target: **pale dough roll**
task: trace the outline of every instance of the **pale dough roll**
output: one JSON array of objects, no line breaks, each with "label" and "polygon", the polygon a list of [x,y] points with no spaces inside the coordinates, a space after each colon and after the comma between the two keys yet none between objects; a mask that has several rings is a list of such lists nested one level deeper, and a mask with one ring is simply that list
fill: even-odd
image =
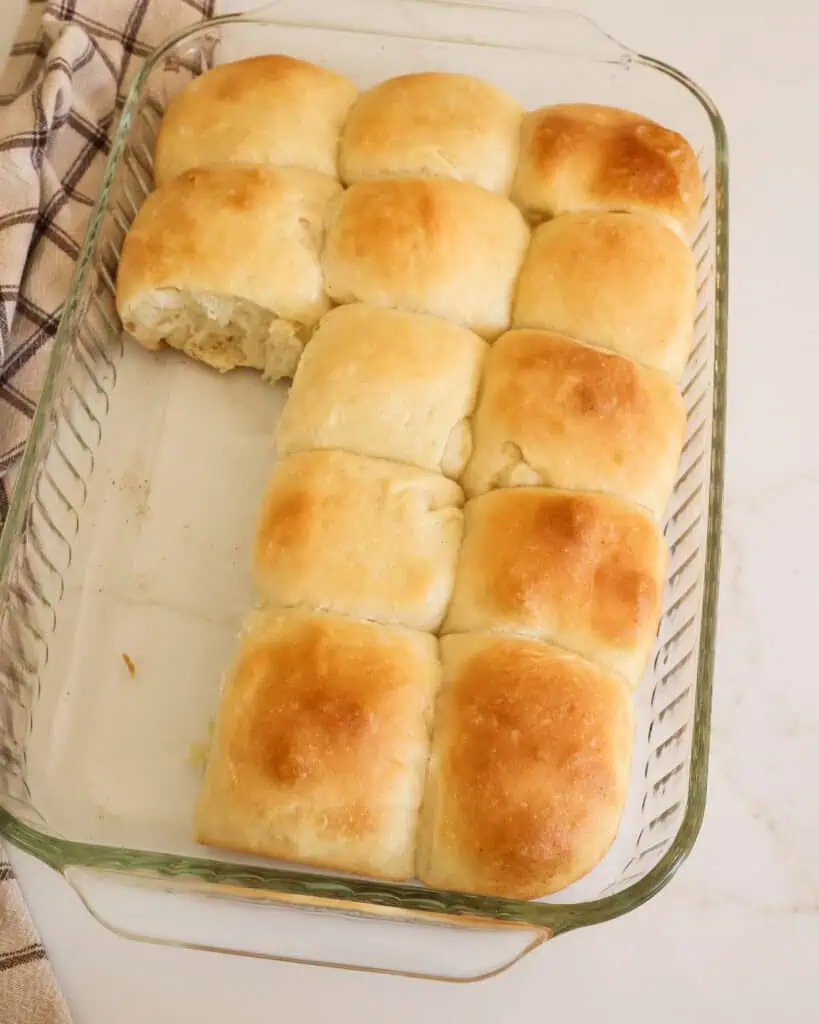
[{"label": "pale dough roll", "polygon": [[704,187],[696,157],[689,143],[681,135],[633,112],[590,104],[562,104],[528,112],[523,119],[520,155],[511,198],[535,221],[569,212],[615,210],[651,214],[687,240],[693,235],[699,220]]},{"label": "pale dough roll", "polygon": [[548,895],[576,881],[599,863],[616,835],[628,788],[634,727],[631,695],[621,679],[570,653],[532,640],[486,635],[444,637],[441,643],[445,679],[436,709],[431,758],[421,818],[418,851],[418,877],[433,887],[528,900]]},{"label": "pale dough roll", "polygon": [[591,345],[615,351],[649,367],[663,370],[675,379],[680,378],[690,351],[696,300],[696,273],[692,254],[684,243],[663,225],[644,217],[619,213],[564,215],[537,228],[522,268],[513,314],[513,326],[540,328],[567,335]]},{"label": "pale dough roll", "polygon": [[292,375],[312,326],[329,307],[319,261],[329,203],[341,191],[337,181],[315,171],[232,165],[187,171],[147,196],[124,241],[117,277],[117,308],[124,327],[147,349],[169,345],[221,371],[246,366],[261,370],[270,379]]},{"label": "pale dough roll", "polygon": [[362,302],[441,317],[464,326],[491,340],[509,326],[512,301],[519,269],[529,242],[529,230],[521,214],[507,199],[468,183],[442,179],[401,178],[355,183],[344,193],[329,227],[322,262],[328,294],[338,303]]},{"label": "pale dough roll", "polygon": [[361,94],[351,109],[342,134],[339,155],[340,178],[347,184],[369,179],[402,176],[443,177],[473,183],[491,191],[509,194],[517,160],[522,112],[516,100],[488,82],[461,73],[423,72],[390,78]]},{"label": "pale dough roll", "polygon": [[664,374],[644,368],[621,356],[591,348],[560,335],[534,330],[513,330],[500,337],[491,348],[486,362],[480,400],[473,418],[474,453],[461,480],[468,498],[499,487],[540,486],[605,492],[637,502],[661,518],[673,488],[682,445],[686,416],[684,404],[672,380]]},{"label": "pale dough roll", "polygon": [[162,184],[193,167],[227,163],[249,163],[308,168],[336,177],[336,154],[341,128],[358,91],[351,81],[336,72],[290,56],[275,53],[217,65],[188,84],[170,101],[161,123],[154,155],[154,173],[157,184]]},{"label": "pale dough roll", "polygon": [[275,606],[305,606],[434,632],[440,625],[451,595],[462,530],[463,491],[452,480],[405,465],[333,451],[315,451],[291,455],[275,467],[263,504],[255,543],[254,570],[257,589],[263,602]]},{"label": "pale dough roll", "polygon": [[426,634],[317,614],[264,612],[252,615],[224,687],[210,755],[196,809],[196,837],[200,843],[368,875],[404,880],[413,874],[417,819],[426,765],[434,697],[439,685],[440,669],[435,640]]},{"label": "pale dough roll", "polygon": [[335,449],[402,462],[455,477],[461,473],[471,450],[470,418],[475,402],[486,343],[470,331],[441,319],[353,303],[330,311],[321,321],[302,358],[277,429],[277,449],[279,456],[312,449]]},{"label": "pale dough roll", "polygon": [[442,632],[447,633],[490,631],[518,633],[547,641],[578,653],[619,674],[634,687],[645,669],[657,632],[668,556],[662,533],[652,517],[635,506],[608,495],[530,488],[491,491],[467,503],[463,541],[452,600]]}]

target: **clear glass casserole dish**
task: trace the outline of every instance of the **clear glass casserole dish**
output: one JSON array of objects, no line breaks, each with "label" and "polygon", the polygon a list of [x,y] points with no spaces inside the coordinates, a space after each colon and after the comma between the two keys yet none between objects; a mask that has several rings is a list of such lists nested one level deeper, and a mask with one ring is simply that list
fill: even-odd
[{"label": "clear glass casserole dish", "polygon": [[[250,15],[220,18],[169,40],[146,62],[129,95],[62,319],[48,375],[0,542],[0,834],[63,873],[95,916],[120,934],[159,942],[428,977],[468,980],[498,972],[550,937],[624,914],[649,899],[668,882],[697,839],[705,802],[720,544],[724,438],[727,287],[727,155],[723,121],[706,95],[679,71],[623,47],[583,18],[561,12],[418,0],[349,2],[331,14],[321,0],[283,0]],[[221,377],[171,351],[153,355],[122,339],[114,307],[113,284],[121,241],[151,182],[151,144],[167,98],[210,63],[281,50],[342,71],[363,87],[398,73],[426,68],[462,71],[490,79],[529,106],[586,100],[634,109],[684,133],[697,151],[705,181],[705,202],[694,249],[700,278],[694,346],[682,385],[689,416],[682,461],[665,529],[672,555],[664,611],[652,664],[637,692],[637,740],[628,806],[615,845],[594,873],[548,901],[522,902],[375,882],[204,850],[192,840],[191,816],[209,724],[242,611],[251,604],[247,548],[271,461],[271,433],[286,393],[243,371]]]}]

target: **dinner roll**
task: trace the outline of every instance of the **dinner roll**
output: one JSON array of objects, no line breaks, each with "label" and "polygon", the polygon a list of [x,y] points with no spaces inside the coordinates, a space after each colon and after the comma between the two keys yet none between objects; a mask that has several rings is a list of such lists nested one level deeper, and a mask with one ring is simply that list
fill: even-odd
[{"label": "dinner roll", "polygon": [[508,194],[517,162],[522,111],[516,100],[488,82],[461,73],[421,72],[387,79],[359,96],[352,108],[342,134],[339,153],[340,177],[348,184],[367,179],[412,176],[452,178],[473,183],[491,191]]},{"label": "dinner roll", "polygon": [[627,794],[634,732],[632,700],[621,679],[568,652],[532,640],[488,635],[445,637],[441,644],[445,679],[436,710],[431,759],[421,818],[418,857],[418,876],[430,886],[518,899],[539,898],[565,887],[589,872],[603,857],[615,837]]},{"label": "dinner roll", "polygon": [[194,167],[228,163],[248,163],[303,167],[336,177],[336,154],[340,130],[358,91],[352,82],[337,72],[288,56],[277,54],[256,57],[218,65],[192,81],[170,101],[160,125],[154,156],[154,176],[159,185]]},{"label": "dinner roll", "polygon": [[451,593],[462,530],[462,491],[452,480],[408,466],[334,451],[317,451],[291,455],[275,467],[264,501],[255,544],[254,565],[256,585],[263,602],[276,606],[304,606],[431,631],[440,627]]},{"label": "dinner roll", "polygon": [[117,308],[125,329],[149,350],[169,345],[221,371],[244,365],[261,369],[271,380],[294,373],[307,333],[330,305],[323,288],[319,259],[328,203],[341,189],[334,180],[315,171],[228,165],[186,172],[148,196],[125,239],[117,276]]},{"label": "dinner roll", "polygon": [[617,210],[652,214],[686,239],[690,239],[699,221],[703,187],[696,156],[684,137],[633,112],[589,104],[567,104],[545,107],[526,114],[523,119],[520,154],[512,192],[513,200],[534,220],[575,211]]},{"label": "dinner roll", "polygon": [[416,828],[429,744],[428,733],[440,672],[435,639],[425,634],[330,616],[265,612],[253,615],[224,688],[210,755],[196,809],[196,836],[200,843],[370,875],[404,880],[413,874]]},{"label": "dinner roll", "polygon": [[443,633],[488,631],[520,633],[545,640],[578,653],[623,676],[634,687],[645,669],[656,636],[668,556],[663,536],[653,519],[632,505],[608,495],[530,488],[495,490],[467,503],[464,536],[452,599]]},{"label": "dinner roll", "polygon": [[331,297],[340,304],[358,301],[442,317],[465,326],[491,340],[509,325],[514,287],[530,234],[521,213],[506,199],[469,183],[440,179],[401,178],[357,183],[346,190],[330,223],[323,259],[326,287]]},{"label": "dinner roll", "polygon": [[277,450],[280,455],[312,449],[335,449],[407,463],[455,477],[462,472],[471,447],[469,417],[474,406],[486,343],[470,331],[441,319],[358,304],[337,307],[322,319],[302,358],[277,429]]},{"label": "dinner roll", "polygon": [[571,336],[579,340],[615,351],[650,367],[665,371],[677,379],[682,373],[690,351],[696,300],[696,277],[693,257],[687,246],[662,224],[649,218],[621,213],[587,213],[561,216],[536,228],[521,274],[513,315],[513,326],[539,327]]},{"label": "dinner roll", "polygon": [[638,502],[660,519],[671,494],[682,447],[686,416],[684,404],[673,381],[667,375],[644,368],[621,356],[591,348],[560,335],[534,330],[514,330],[503,335],[491,348],[486,363],[480,399],[473,421],[474,453],[461,482],[469,498],[495,488],[539,485],[576,490],[600,491]]}]

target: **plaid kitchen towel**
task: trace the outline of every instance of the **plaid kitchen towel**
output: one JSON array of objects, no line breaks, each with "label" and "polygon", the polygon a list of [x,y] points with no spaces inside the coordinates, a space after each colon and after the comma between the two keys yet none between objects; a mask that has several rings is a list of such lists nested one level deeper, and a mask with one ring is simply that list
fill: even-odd
[{"label": "plaid kitchen towel", "polygon": [[24,447],[63,303],[91,209],[101,181],[109,139],[127,89],[144,58],[170,33],[213,14],[214,0],[49,0],[30,4],[0,86],[0,519],[5,518],[12,471]]},{"label": "plaid kitchen towel", "polygon": [[[0,522],[5,518],[13,473],[27,437],[66,293],[102,174],[110,138],[127,89],[143,60],[168,34],[213,15],[214,0],[43,0],[29,5],[0,83]],[[0,1024],[53,1024],[69,1017],[0,846]]]},{"label": "plaid kitchen towel", "polygon": [[69,1024],[69,1015],[46,958],[46,953],[35,932],[10,866],[0,845],[0,1024]]}]

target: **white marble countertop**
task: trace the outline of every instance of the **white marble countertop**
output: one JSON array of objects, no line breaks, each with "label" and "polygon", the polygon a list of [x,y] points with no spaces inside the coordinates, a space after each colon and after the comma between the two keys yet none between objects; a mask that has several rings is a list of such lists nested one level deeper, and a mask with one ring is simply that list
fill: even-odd
[{"label": "white marble countertop", "polygon": [[727,494],[710,793],[705,823],[695,851],[670,886],[645,907],[612,923],[559,938],[495,980],[468,986],[441,985],[158,948],[117,939],[90,918],[67,885],[50,870],[16,853],[14,863],[78,1024],[155,1024],[284,1021],[413,1024],[463,1018],[474,1024],[495,1024],[533,1016],[574,1022],[662,1019],[666,1024],[719,1020],[803,1022],[819,1018],[819,680],[810,652],[818,607],[819,549],[814,537],[819,514],[819,332],[816,240],[819,236],[819,131],[817,127],[819,7],[814,0],[691,0],[661,4],[653,0],[562,0],[562,5],[584,11],[625,43],[681,67],[709,91],[723,112],[730,138],[732,231]]}]

